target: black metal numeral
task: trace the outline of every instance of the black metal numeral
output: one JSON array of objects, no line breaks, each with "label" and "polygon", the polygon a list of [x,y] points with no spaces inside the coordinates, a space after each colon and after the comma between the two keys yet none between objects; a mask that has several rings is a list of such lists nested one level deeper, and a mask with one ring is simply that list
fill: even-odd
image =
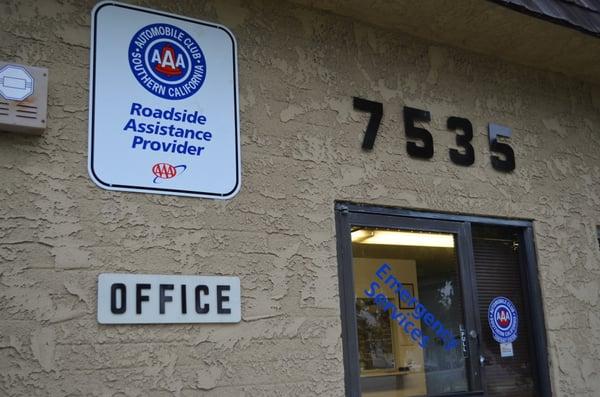
[{"label": "black metal numeral", "polygon": [[407,144],[407,151],[410,156],[426,159],[433,157],[434,151],[433,138],[429,131],[415,126],[415,121],[423,121],[428,122],[432,119],[429,111],[408,107],[404,106],[404,117],[405,133],[408,138],[421,141],[423,145],[419,146],[416,142],[408,141]]},{"label": "black metal numeral", "polygon": [[353,97],[353,103],[354,109],[370,113],[370,117],[367,126],[362,146],[363,150],[370,150],[373,148],[383,114],[383,107],[382,103],[372,101],[357,97]]},{"label": "black metal numeral", "polygon": [[496,153],[503,155],[504,159],[491,153],[491,163],[493,168],[502,172],[512,172],[515,168],[515,154],[510,144],[499,142],[497,137],[510,138],[512,134],[511,128],[504,126],[490,123],[488,126],[488,130],[490,146],[490,151]]},{"label": "black metal numeral", "polygon": [[490,143],[490,151],[498,153],[503,154],[506,160],[502,160],[499,156],[491,155],[491,161],[493,168],[499,171],[506,172],[512,172],[515,168],[515,159],[514,152],[510,145],[503,143],[497,141],[499,140],[495,139]]},{"label": "black metal numeral", "polygon": [[456,145],[464,149],[464,153],[459,152],[457,149],[449,149],[450,160],[454,163],[463,166],[471,166],[475,160],[474,148],[470,143],[473,137],[473,130],[471,122],[465,118],[455,117],[453,116],[448,118],[447,123],[447,127],[451,132],[459,129],[463,131],[463,135],[457,134],[456,137]]}]

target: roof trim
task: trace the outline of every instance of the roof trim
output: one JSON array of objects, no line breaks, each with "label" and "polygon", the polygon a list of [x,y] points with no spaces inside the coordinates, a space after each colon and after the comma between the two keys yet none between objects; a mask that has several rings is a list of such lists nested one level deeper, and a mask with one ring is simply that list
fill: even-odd
[{"label": "roof trim", "polygon": [[521,13],[576,30],[585,34],[600,38],[600,13],[591,8],[582,6],[574,1],[560,0],[487,0],[494,3]]}]

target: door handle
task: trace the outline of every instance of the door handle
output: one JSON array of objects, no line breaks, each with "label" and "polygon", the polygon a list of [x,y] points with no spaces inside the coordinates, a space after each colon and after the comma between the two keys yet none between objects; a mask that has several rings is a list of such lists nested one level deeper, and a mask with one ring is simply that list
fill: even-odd
[{"label": "door handle", "polygon": [[481,367],[485,366],[490,365],[490,361],[485,357],[486,356],[480,355],[480,359],[479,359]]},{"label": "door handle", "polygon": [[469,331],[469,335],[472,339],[476,340],[477,346],[477,348],[479,352],[479,358],[480,366],[482,367],[488,365],[490,365],[490,361],[484,356],[481,353],[481,346],[479,336],[477,332],[473,329]]}]

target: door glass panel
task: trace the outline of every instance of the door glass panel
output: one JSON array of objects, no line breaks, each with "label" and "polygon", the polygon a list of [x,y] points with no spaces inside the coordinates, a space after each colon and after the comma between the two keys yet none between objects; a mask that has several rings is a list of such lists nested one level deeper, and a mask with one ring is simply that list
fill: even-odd
[{"label": "door glass panel", "polygon": [[[537,395],[533,373],[530,327],[523,295],[519,254],[518,236],[508,228],[488,226],[473,226],[473,240],[475,267],[478,293],[479,313],[482,328],[481,337],[481,354],[484,361],[483,371],[487,396],[492,397],[533,397]],[[489,310],[491,302],[498,297],[507,298],[516,307],[517,318],[512,318],[507,315],[503,318],[503,310],[498,310],[494,320],[501,324],[515,322],[516,326],[516,340],[507,344],[503,354],[499,342],[495,340],[489,322]]]},{"label": "door glass panel", "polygon": [[353,267],[361,392],[362,396],[383,397],[400,397],[431,396],[445,393],[469,391],[468,365],[462,296],[456,245],[456,236],[452,234],[422,232],[418,231],[355,227],[352,232]]}]

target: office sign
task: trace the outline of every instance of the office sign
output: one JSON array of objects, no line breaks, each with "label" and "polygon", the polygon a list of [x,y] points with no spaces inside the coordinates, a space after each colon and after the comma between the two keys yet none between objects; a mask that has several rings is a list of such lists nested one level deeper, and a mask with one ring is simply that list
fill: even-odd
[{"label": "office sign", "polygon": [[241,179],[236,44],[233,34],[226,28],[216,24],[110,1],[98,3],[92,12],[92,24],[88,169],[92,180],[100,187],[111,190],[129,191],[224,199],[233,197],[239,190]]},{"label": "office sign", "polygon": [[238,277],[212,276],[156,275],[107,273],[99,275],[98,284],[97,319],[100,324],[201,323],[238,323],[241,319],[240,281]]}]

